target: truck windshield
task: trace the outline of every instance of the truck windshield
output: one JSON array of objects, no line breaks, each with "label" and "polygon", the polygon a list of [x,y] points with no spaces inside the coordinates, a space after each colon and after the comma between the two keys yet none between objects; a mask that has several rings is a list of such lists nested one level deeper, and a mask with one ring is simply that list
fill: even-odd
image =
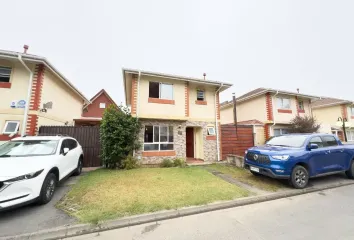
[{"label": "truck windshield", "polygon": [[47,140],[23,140],[21,141],[10,141],[0,145],[0,158],[5,157],[22,157],[33,156],[50,155],[54,154],[57,148],[58,142],[59,141]]},{"label": "truck windshield", "polygon": [[279,146],[289,147],[293,147],[298,148],[303,146],[307,137],[308,136],[300,135],[282,135],[284,136],[280,136],[274,137],[267,142],[266,145]]}]

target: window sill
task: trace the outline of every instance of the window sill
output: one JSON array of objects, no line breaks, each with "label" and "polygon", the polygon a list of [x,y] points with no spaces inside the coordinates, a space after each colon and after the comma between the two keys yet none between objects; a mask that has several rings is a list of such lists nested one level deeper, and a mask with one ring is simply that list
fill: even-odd
[{"label": "window sill", "polygon": [[208,135],[207,137],[206,135],[206,140],[216,140],[216,135]]},{"label": "window sill", "polygon": [[173,105],[175,104],[175,100],[160,99],[158,98],[149,98],[148,101],[150,103],[166,104],[170,104]]},{"label": "window sill", "polygon": [[292,110],[288,109],[278,109],[278,113],[287,113],[291,114],[292,112]]},{"label": "window sill", "polygon": [[298,112],[301,113],[305,113],[305,110],[298,109]]},{"label": "window sill", "polygon": [[11,88],[11,83],[9,82],[0,82],[0,88]]},{"label": "window sill", "polygon": [[147,157],[162,156],[160,157],[167,156],[176,156],[176,152],[173,150],[167,150],[165,151],[143,151],[142,154],[143,157]]},{"label": "window sill", "polygon": [[207,101],[203,101],[197,100],[196,99],[195,104],[200,105],[207,105]]}]

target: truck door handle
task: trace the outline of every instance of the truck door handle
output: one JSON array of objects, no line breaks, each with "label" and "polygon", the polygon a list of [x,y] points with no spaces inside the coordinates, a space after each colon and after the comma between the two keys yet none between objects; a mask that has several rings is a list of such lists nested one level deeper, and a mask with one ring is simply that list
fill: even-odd
[{"label": "truck door handle", "polygon": [[344,152],[344,149],[341,149],[340,152]]},{"label": "truck door handle", "polygon": [[324,154],[329,154],[330,152],[330,150],[328,150],[324,152],[326,153]]}]

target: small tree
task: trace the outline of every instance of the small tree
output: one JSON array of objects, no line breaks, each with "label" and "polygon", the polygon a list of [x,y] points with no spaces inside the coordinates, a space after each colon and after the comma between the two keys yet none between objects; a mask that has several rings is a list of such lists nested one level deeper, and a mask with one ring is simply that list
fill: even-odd
[{"label": "small tree", "polygon": [[103,162],[107,168],[122,168],[122,161],[130,155],[135,150],[139,148],[140,146],[138,139],[140,128],[140,124],[137,118],[131,116],[128,108],[120,105],[117,109],[114,105],[111,105],[105,110],[100,127],[101,155]]},{"label": "small tree", "polygon": [[300,117],[302,116],[295,116],[290,122],[290,127],[288,128],[288,132],[291,133],[312,133],[317,132],[320,128],[320,124],[317,123],[315,118],[308,116]]}]

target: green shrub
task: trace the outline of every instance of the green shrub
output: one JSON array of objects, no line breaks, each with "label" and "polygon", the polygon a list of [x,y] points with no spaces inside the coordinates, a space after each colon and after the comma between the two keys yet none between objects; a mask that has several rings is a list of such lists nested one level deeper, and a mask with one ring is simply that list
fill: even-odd
[{"label": "green shrub", "polygon": [[174,166],[173,162],[171,161],[173,160],[168,159],[164,159],[160,165],[161,167],[165,168],[169,168]]},{"label": "green shrub", "polygon": [[131,155],[130,154],[127,158],[122,161],[122,168],[127,170],[134,169],[139,167],[138,160]]},{"label": "green shrub", "polygon": [[173,165],[176,167],[185,167],[186,165],[184,159],[178,158],[177,158],[173,160]]}]

